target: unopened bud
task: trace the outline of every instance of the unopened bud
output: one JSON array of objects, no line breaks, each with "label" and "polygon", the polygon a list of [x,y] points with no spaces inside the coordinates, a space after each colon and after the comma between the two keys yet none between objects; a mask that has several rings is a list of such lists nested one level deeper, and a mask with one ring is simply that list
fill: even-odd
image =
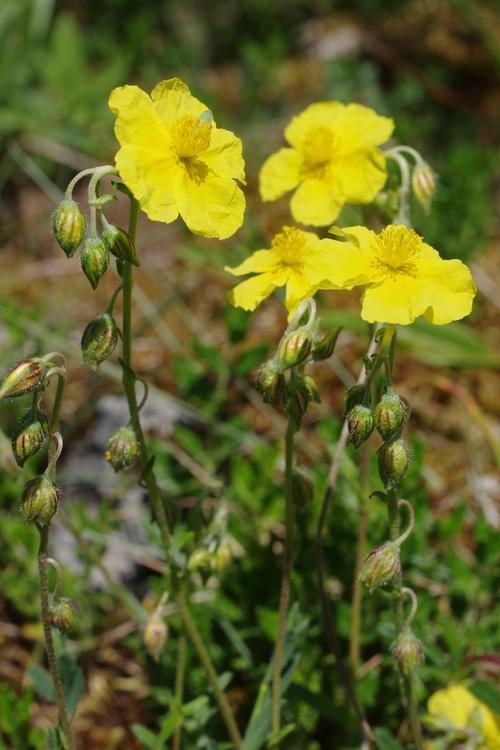
[{"label": "unopened bud", "polygon": [[287,336],[281,345],[279,355],[281,368],[284,369],[297,366],[306,360],[310,353],[312,345],[312,338],[309,332],[304,328],[300,328]]},{"label": "unopened bud", "polygon": [[424,651],[422,642],[415,636],[410,627],[405,626],[392,645],[392,652],[403,674],[407,676],[411,676],[424,660]]},{"label": "unopened bud", "polygon": [[48,524],[57,510],[59,498],[59,491],[53,482],[44,475],[40,475],[27,483],[23,490],[20,509],[25,522],[34,522],[43,526]]},{"label": "unopened bud", "polygon": [[68,258],[72,257],[82,241],[85,233],[85,218],[76,202],[71,199],[64,199],[54,213],[52,218],[54,234],[59,245],[66,254]]},{"label": "unopened bud", "polygon": [[369,408],[359,404],[351,409],[347,416],[347,424],[351,441],[356,449],[365,442],[370,436],[373,430],[373,415]]},{"label": "unopened bud", "polygon": [[321,403],[321,399],[317,383],[310,375],[305,375],[303,378],[303,382],[306,389],[309,400],[317,403]]},{"label": "unopened bud", "polygon": [[266,403],[273,403],[280,400],[283,390],[285,382],[283,374],[279,370],[278,366],[273,362],[267,362],[259,368],[256,375],[255,384],[257,389]]},{"label": "unopened bud", "polygon": [[39,410],[34,418],[31,411],[23,418],[19,429],[12,439],[12,448],[13,454],[18,465],[22,467],[27,460],[38,452],[45,440],[48,434],[49,428],[47,419],[43,413]]},{"label": "unopened bud", "polygon": [[103,233],[103,238],[112,254],[121,261],[126,261],[136,266],[140,265],[137,257],[135,245],[133,238],[126,232],[122,229],[108,223]]},{"label": "unopened bud", "polygon": [[386,441],[396,436],[405,423],[409,415],[409,407],[407,401],[401,397],[393,390],[389,389],[375,408],[374,419],[375,417],[375,425],[382,438]]},{"label": "unopened bud", "polygon": [[306,511],[310,506],[314,497],[314,488],[313,484],[303,473],[298,470],[294,470],[292,476],[292,500],[294,504],[299,511]]},{"label": "unopened bud", "polygon": [[41,386],[45,370],[45,366],[42,360],[38,358],[30,358],[18,362],[6,375],[0,385],[0,398],[10,398],[22,396],[36,389]]},{"label": "unopened bud", "polygon": [[307,388],[303,381],[301,380],[289,384],[286,400],[286,412],[290,418],[295,424],[298,429],[306,412],[309,401],[309,393]]},{"label": "unopened bud", "polygon": [[352,387],[348,390],[345,396],[344,403],[344,415],[346,415],[356,406],[362,403],[364,399],[365,393],[365,386],[360,384]]},{"label": "unopened bud", "polygon": [[131,468],[134,464],[138,455],[138,445],[136,436],[132,427],[128,425],[119,428],[111,435],[108,441],[105,455],[106,459],[111,465],[115,472]]},{"label": "unopened bud", "polygon": [[391,223],[398,212],[401,199],[401,191],[399,187],[385,191],[381,191],[376,197],[374,201],[375,206],[381,213],[387,223]]},{"label": "unopened bud", "polygon": [[385,486],[393,490],[399,483],[406,472],[409,464],[409,455],[407,447],[402,439],[397,439],[383,444],[378,451],[378,468],[380,476]]},{"label": "unopened bud", "polygon": [[314,340],[312,348],[312,356],[314,361],[320,361],[329,359],[332,355],[341,329],[339,328],[330,332],[326,332]]},{"label": "unopened bud", "polygon": [[143,629],[143,641],[146,649],[153,659],[158,662],[168,637],[169,629],[160,612],[155,611],[150,616],[145,623]]},{"label": "unopened bud", "polygon": [[83,334],[81,342],[82,353],[84,362],[92,366],[97,366],[112,355],[118,340],[118,328],[114,319],[109,313],[103,313],[88,324]]},{"label": "unopened bud", "polygon": [[207,548],[198,548],[192,552],[189,558],[187,566],[190,571],[207,568],[210,566],[212,559],[212,555]]},{"label": "unopened bud", "polygon": [[390,541],[374,549],[368,554],[363,563],[360,572],[359,581],[371,591],[388,583],[400,570],[400,559],[399,546]]},{"label": "unopened bud", "polygon": [[433,198],[436,190],[437,184],[436,174],[428,164],[424,163],[416,166],[413,172],[412,179],[412,188],[416,198],[426,212],[429,212],[431,207]]},{"label": "unopened bud", "polygon": [[102,240],[97,237],[89,237],[86,241],[81,254],[81,261],[82,269],[93,289],[96,289],[100,279],[108,268],[109,260],[109,250],[107,244]]},{"label": "unopened bud", "polygon": [[214,555],[213,562],[213,566],[217,572],[221,573],[229,566],[232,560],[233,556],[233,552],[231,546],[228,542],[221,542],[217,548]]},{"label": "unopened bud", "polygon": [[52,602],[50,606],[50,618],[53,626],[63,633],[69,633],[75,630],[77,610],[75,603],[69,598],[63,597]]}]

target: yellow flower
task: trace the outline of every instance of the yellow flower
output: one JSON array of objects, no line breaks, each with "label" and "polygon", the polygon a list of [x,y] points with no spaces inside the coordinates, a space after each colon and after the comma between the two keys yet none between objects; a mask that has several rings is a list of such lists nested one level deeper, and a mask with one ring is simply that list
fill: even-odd
[{"label": "yellow flower", "polygon": [[445,260],[414,231],[402,225],[389,225],[378,234],[362,226],[357,226],[344,229],[332,227],[331,232],[348,240],[343,246],[343,251],[336,254],[331,287],[328,278],[318,288],[336,288],[340,277],[346,285],[366,285],[362,300],[361,318],[371,323],[380,322],[405,325],[412,323],[418,316],[424,316],[431,324],[442,325],[462,318],[470,312],[476,289],[470,270],[460,260]]},{"label": "yellow flower", "polygon": [[314,294],[320,281],[328,274],[330,282],[329,288],[336,288],[334,282],[334,272],[336,247],[345,244],[328,239],[319,239],[316,234],[293,227],[286,226],[273,238],[270,249],[261,249],[256,251],[240,265],[234,268],[226,267],[225,270],[237,276],[253,273],[258,274],[240,283],[229,293],[230,303],[248,310],[253,310],[278,287],[286,286],[286,306],[291,313],[303,299]]},{"label": "yellow flower", "polygon": [[456,684],[436,692],[429,698],[427,706],[429,713],[442,728],[452,727],[470,730],[477,733],[482,740],[482,744],[474,746],[481,750],[500,750],[500,716],[492,711],[489,707],[482,703],[462,685]]},{"label": "yellow flower", "polygon": [[191,95],[188,87],[180,79],[174,78],[159,83],[149,95],[138,87],[129,85],[113,89],[108,103],[116,118],[115,133],[121,147],[116,156],[116,165],[119,174],[151,219],[168,223],[173,221],[180,215],[193,233],[209,237],[228,238],[242,225],[245,206],[244,195],[234,180],[244,181],[244,165],[241,141],[231,132],[217,127],[205,105]]},{"label": "yellow flower", "polygon": [[309,106],[291,121],[285,130],[285,137],[292,148],[283,148],[265,161],[260,174],[260,190],[263,200],[272,201],[297,188],[291,200],[291,211],[295,220],[304,224],[319,226],[329,225],[337,216],[344,202],[362,204],[371,202],[384,185],[387,176],[385,158],[378,146],[389,138],[394,128],[393,120],[376,114],[372,109],[356,104],[344,105],[338,102],[320,102]]}]

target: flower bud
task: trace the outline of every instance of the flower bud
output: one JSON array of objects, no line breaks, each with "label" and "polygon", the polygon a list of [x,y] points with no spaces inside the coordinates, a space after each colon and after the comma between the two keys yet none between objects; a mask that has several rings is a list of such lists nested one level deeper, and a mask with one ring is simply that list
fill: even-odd
[{"label": "flower bud", "polygon": [[412,179],[412,186],[413,192],[416,198],[425,211],[429,213],[437,185],[436,174],[428,164],[424,163],[416,166],[413,172]]},{"label": "flower bud", "polygon": [[309,394],[306,385],[305,385],[302,380],[289,385],[286,401],[286,412],[290,418],[294,421],[298,429],[306,412],[309,401]]},{"label": "flower bud", "polygon": [[318,387],[316,381],[309,375],[305,375],[303,378],[303,382],[306,389],[309,400],[317,403],[321,403],[321,399]]},{"label": "flower bud", "polygon": [[361,384],[352,387],[348,390],[345,396],[344,403],[344,415],[348,415],[352,408],[362,403],[365,395],[365,386]]},{"label": "flower bud", "polygon": [[59,491],[53,482],[44,475],[41,475],[29,481],[24,487],[21,500],[21,511],[24,522],[34,522],[40,525],[47,525],[57,510],[59,498]]},{"label": "flower bud", "polygon": [[407,401],[401,397],[390,388],[377,405],[374,413],[375,425],[382,438],[386,441],[394,437],[404,425],[409,415],[409,409]]},{"label": "flower bud", "polygon": [[368,588],[370,592],[377,588],[386,584],[397,574],[400,569],[400,555],[398,545],[392,542],[386,542],[369,553],[363,562],[360,573],[359,578],[362,584]]},{"label": "flower bud", "polygon": [[68,633],[74,630],[76,626],[76,619],[77,609],[75,603],[69,598],[63,597],[52,602],[49,609],[51,622],[53,626],[63,633]]},{"label": "flower bud", "polygon": [[312,356],[314,361],[321,361],[329,359],[332,355],[341,329],[337,328],[336,330],[330,332],[326,332],[314,340],[312,348]]},{"label": "flower bud", "polygon": [[231,546],[228,542],[221,542],[217,548],[212,562],[214,567],[216,571],[220,573],[224,571],[230,564],[232,560],[233,556],[233,552]]},{"label": "flower bud", "polygon": [[107,448],[105,456],[107,461],[111,464],[115,472],[131,468],[134,464],[138,455],[138,445],[136,436],[132,427],[128,425],[118,428],[110,437],[107,444]]},{"label": "flower bud", "polygon": [[107,244],[102,240],[97,237],[89,237],[86,241],[81,256],[81,261],[82,269],[94,290],[96,289],[100,279],[108,268],[109,260],[109,250]]},{"label": "flower bud", "polygon": [[0,398],[10,398],[22,396],[41,386],[45,370],[45,365],[41,359],[36,357],[19,361],[6,375],[0,385]]},{"label": "flower bud", "polygon": [[12,451],[18,466],[23,467],[25,461],[37,453],[48,435],[49,428],[48,421],[44,414],[39,410],[34,418],[30,410],[23,419],[19,428],[12,440]]},{"label": "flower bud", "polygon": [[135,245],[133,238],[126,232],[122,229],[108,223],[103,233],[103,238],[108,247],[110,252],[117,258],[122,261],[126,261],[136,266],[140,265],[137,257]]},{"label": "flower bud", "polygon": [[259,368],[256,375],[255,384],[257,389],[266,403],[272,403],[279,400],[282,394],[285,382],[284,377],[279,371],[278,366],[273,362],[267,362]]},{"label": "flower bud", "polygon": [[92,366],[97,366],[112,355],[118,340],[118,329],[114,318],[108,313],[103,313],[88,324],[82,336],[81,345],[84,362]]},{"label": "flower bud", "polygon": [[397,439],[383,444],[378,451],[378,470],[384,484],[388,488],[393,489],[397,486],[407,470],[409,462],[409,454],[403,439]]},{"label": "flower bud", "polygon": [[424,651],[422,642],[415,636],[410,627],[405,626],[392,645],[392,652],[400,669],[404,675],[411,676],[413,672],[417,669],[424,659]]},{"label": "flower bud", "polygon": [[279,354],[280,358],[280,364],[283,369],[294,367],[304,362],[309,355],[312,345],[312,338],[309,332],[304,328],[300,328],[287,336],[281,345]]},{"label": "flower bud", "polygon": [[160,612],[156,609],[145,622],[142,635],[144,644],[147,651],[157,663],[158,662],[168,637],[169,629]]},{"label": "flower bud", "polygon": [[314,496],[314,488],[313,484],[303,473],[298,470],[294,470],[292,476],[292,500],[296,508],[300,511],[306,511],[312,503]]},{"label": "flower bud", "polygon": [[189,571],[193,571],[199,569],[204,569],[209,567],[212,560],[212,556],[209,550],[205,548],[199,548],[194,550],[189,557],[187,567]]},{"label": "flower bud", "polygon": [[365,442],[370,436],[373,430],[373,415],[369,408],[359,404],[351,409],[347,416],[347,424],[351,441],[356,449]]},{"label": "flower bud", "polygon": [[54,234],[59,245],[66,254],[68,258],[72,257],[82,241],[85,233],[85,218],[76,202],[71,199],[64,199],[54,213],[52,218]]}]

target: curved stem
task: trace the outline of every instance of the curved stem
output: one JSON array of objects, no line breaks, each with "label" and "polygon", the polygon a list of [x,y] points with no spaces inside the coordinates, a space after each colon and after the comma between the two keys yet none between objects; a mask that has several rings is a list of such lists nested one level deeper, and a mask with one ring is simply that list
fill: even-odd
[{"label": "curved stem", "polygon": [[291,419],[289,418],[285,441],[285,543],[278,618],[278,630],[274,655],[272,683],[272,734],[278,733],[281,725],[281,678],[283,649],[286,632],[286,622],[290,593],[290,582],[293,560],[294,506],[292,496],[293,444],[295,429]]},{"label": "curved stem", "polygon": [[414,513],[412,505],[408,501],[404,499],[400,499],[397,504],[398,510],[401,506],[405,506],[407,508],[409,516],[409,521],[407,529],[394,541],[399,546],[406,540],[411,533],[414,527]]},{"label": "curved stem", "polygon": [[116,172],[116,169],[110,165],[106,165],[105,167],[94,167],[83,170],[76,175],[69,183],[65,192],[65,199],[71,199],[74,188],[78,181],[84,177],[90,175],[94,175],[98,170],[102,170],[107,169],[108,173],[112,173]]},{"label": "curved stem", "polygon": [[409,627],[415,616],[417,610],[418,604],[417,597],[415,593],[412,588],[406,587],[402,587],[401,594],[410,596],[411,602],[411,607],[410,612],[405,621],[405,626]]},{"label": "curved stem", "polygon": [[395,149],[384,152],[386,157],[396,162],[399,168],[401,177],[401,181],[399,197],[399,211],[393,222],[395,224],[402,224],[408,227],[411,227],[410,214],[410,203],[409,205],[411,176],[408,161]]},{"label": "curved stem", "polygon": [[52,567],[56,574],[56,582],[54,588],[52,592],[52,598],[56,598],[58,597],[61,585],[62,574],[61,567],[55,559],[48,557],[46,563]]},{"label": "curved stem", "polygon": [[122,291],[123,286],[124,285],[120,284],[115,291],[114,291],[107,308],[106,312],[110,315],[112,315],[114,306],[115,303],[119,293]]},{"label": "curved stem", "polygon": [[59,722],[67,741],[69,750],[74,750],[75,746],[70,727],[70,722],[66,708],[61,679],[57,663],[52,636],[49,602],[48,573],[48,550],[49,524],[39,528],[40,536],[40,543],[38,555],[38,562],[40,586],[41,615],[45,640],[48,664],[52,679],[59,715]]}]

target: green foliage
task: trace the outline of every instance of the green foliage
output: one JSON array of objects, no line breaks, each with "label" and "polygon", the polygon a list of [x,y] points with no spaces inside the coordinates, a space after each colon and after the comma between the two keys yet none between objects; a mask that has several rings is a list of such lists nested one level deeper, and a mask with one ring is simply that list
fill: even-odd
[{"label": "green foliage", "polygon": [[30,730],[30,714],[33,701],[33,694],[30,688],[25,688],[18,697],[8,685],[4,683],[0,687],[0,750],[8,750],[12,748],[23,748],[23,750],[43,750],[45,746],[45,738],[43,730]]}]

